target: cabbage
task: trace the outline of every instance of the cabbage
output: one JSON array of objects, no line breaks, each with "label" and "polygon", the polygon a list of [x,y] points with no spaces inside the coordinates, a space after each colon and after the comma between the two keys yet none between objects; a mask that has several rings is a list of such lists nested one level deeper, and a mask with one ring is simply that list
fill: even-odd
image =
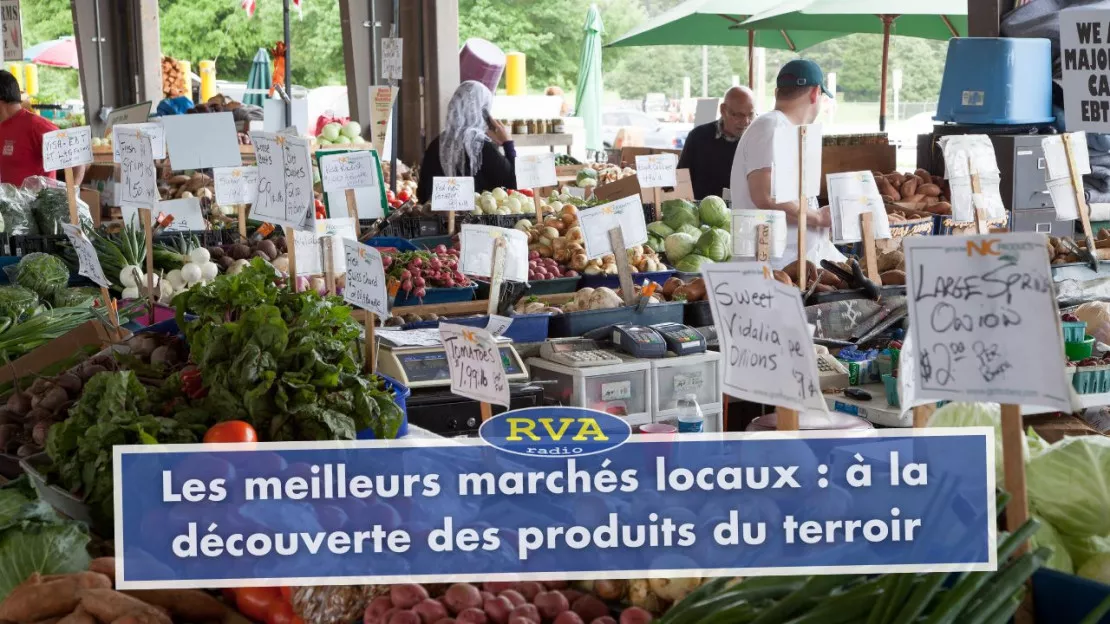
[{"label": "cabbage", "polygon": [[1104,584],[1110,585],[1110,554],[1100,554],[1092,558],[1076,572],[1079,576],[1100,582]]},{"label": "cabbage", "polygon": [[585,186],[587,181],[591,181],[593,182],[592,186],[596,186],[597,176],[597,172],[591,168],[584,168],[576,173],[576,185],[580,187]]},{"label": "cabbage", "polygon": [[67,286],[69,279],[69,270],[65,264],[60,258],[44,253],[36,252],[23,257],[14,270],[13,280],[16,284],[32,290],[41,297],[46,298],[52,297],[55,291]]},{"label": "cabbage", "polygon": [[1027,488],[1030,501],[1048,521],[1063,533],[1077,537],[1110,534],[1110,439],[1102,436],[1077,436],[1063,439],[1031,459],[1027,467]]},{"label": "cabbage", "polygon": [[700,221],[713,227],[726,228],[731,227],[731,215],[730,211],[722,198],[710,195],[702,199],[698,207]]},{"label": "cabbage", "polygon": [[700,237],[696,245],[695,249],[697,253],[717,262],[726,261],[731,257],[731,235],[723,229],[712,228]]},{"label": "cabbage", "polygon": [[663,220],[665,224],[675,230],[679,230],[684,225],[688,225],[696,227],[699,225],[699,219],[696,207],[691,203],[685,200],[679,199],[670,199],[662,202],[661,208],[663,216]]},{"label": "cabbage", "polygon": [[696,253],[691,253],[678,262],[675,267],[678,271],[686,273],[696,273],[701,271],[702,264],[712,264],[714,261]]},{"label": "cabbage", "polygon": [[664,239],[668,236],[674,233],[675,230],[666,225],[665,223],[659,221],[653,222],[647,225],[648,233]]},{"label": "cabbage", "polygon": [[39,304],[39,298],[34,292],[26,288],[18,286],[1,286],[0,291],[0,316],[6,317],[17,320],[29,315]]},{"label": "cabbage", "polygon": [[669,235],[664,242],[665,252],[670,262],[674,263],[679,261],[689,254],[692,253],[697,242],[696,238],[686,233],[679,232]]},{"label": "cabbage", "polygon": [[1053,553],[1046,563],[1046,567],[1069,574],[1073,574],[1075,569],[1072,559],[1059,533],[1050,524],[1035,514],[1032,516],[1041,522],[1041,526],[1030,539],[1030,547],[1033,551],[1042,546],[1046,546],[1052,549]]},{"label": "cabbage", "polygon": [[1100,554],[1110,554],[1110,536],[1098,536],[1076,537],[1065,534],[1060,534],[1060,539],[1067,550],[1077,569],[1083,566],[1087,561]]},{"label": "cabbage", "polygon": [[665,252],[665,244],[664,239],[649,232],[648,240],[646,244],[649,247],[658,254]]},{"label": "cabbage", "polygon": [[703,230],[696,226],[687,224],[684,224],[675,231],[678,232],[685,233],[691,236],[697,241],[704,232]]}]

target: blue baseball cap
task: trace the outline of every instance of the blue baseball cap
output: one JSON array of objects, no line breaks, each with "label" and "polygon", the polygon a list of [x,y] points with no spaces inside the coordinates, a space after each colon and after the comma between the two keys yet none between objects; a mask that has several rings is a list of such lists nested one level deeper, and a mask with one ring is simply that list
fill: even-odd
[{"label": "blue baseball cap", "polygon": [[779,71],[775,85],[780,88],[801,86],[802,87],[819,87],[824,94],[831,98],[835,96],[826,88],[822,71],[816,62],[806,59],[796,59],[788,62]]}]

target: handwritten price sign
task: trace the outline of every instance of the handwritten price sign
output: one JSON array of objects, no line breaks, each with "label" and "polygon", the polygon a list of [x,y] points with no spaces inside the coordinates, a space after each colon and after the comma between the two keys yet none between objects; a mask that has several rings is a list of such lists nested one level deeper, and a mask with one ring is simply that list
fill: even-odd
[{"label": "handwritten price sign", "polygon": [[917,399],[979,401],[1044,406],[1070,412],[1069,391],[1062,366],[1046,366],[1044,362],[1064,360],[1064,349],[1044,235],[1031,233],[965,237],[931,237],[905,241],[910,326],[916,353],[915,384]]},{"label": "handwritten price sign", "polygon": [[675,171],[678,158],[673,154],[658,154],[656,155],[644,155],[635,157],[637,177],[642,188],[673,187],[677,185]]},{"label": "handwritten price sign", "polygon": [[433,191],[431,203],[433,211],[445,211],[470,212],[474,206],[474,179],[470,177],[433,177]]},{"label": "handwritten price sign", "polygon": [[482,402],[501,405],[509,408],[509,386],[495,338],[490,332],[484,329],[440,322],[439,331],[446,353],[450,369],[452,393]]},{"label": "handwritten price sign", "polygon": [[723,386],[726,393],[737,398],[798,410],[827,412],[827,408],[820,387],[815,352],[798,290],[774,280],[769,266],[762,263],[744,262],[740,263],[719,263],[703,267],[702,272],[721,344],[721,352],[727,359]]},{"label": "handwritten price sign", "polygon": [[389,316],[387,295],[384,270],[380,253],[377,249],[350,239],[344,238],[343,243],[346,265],[346,280],[343,295],[345,301],[374,313],[384,318]]},{"label": "handwritten price sign", "polygon": [[377,185],[377,179],[375,175],[376,163],[374,156],[370,151],[352,151],[324,159],[320,165],[321,181],[325,192],[340,192],[347,189],[368,187]]},{"label": "handwritten price sign", "polygon": [[62,223],[62,228],[77,255],[79,263],[79,275],[87,277],[99,286],[107,288],[112,285],[104,273],[93,243],[86,237],[79,227],[70,224]]},{"label": "handwritten price sign", "polygon": [[258,182],[257,197],[251,211],[252,218],[263,221],[301,227],[313,217],[311,209],[313,202],[311,162],[307,140],[301,138],[278,133],[252,132],[251,136],[255,149],[258,172]]},{"label": "handwritten price sign", "polygon": [[591,259],[597,258],[609,253],[615,253],[609,240],[608,233],[611,229],[620,227],[626,245],[630,247],[646,243],[648,237],[640,195],[634,195],[592,208],[581,210],[579,214],[579,220],[584,236],[584,245],[587,256]]},{"label": "handwritten price sign", "polygon": [[44,134],[42,139],[43,159],[43,167],[45,171],[53,171],[87,164],[93,161],[91,130],[87,125],[63,130],[57,130]]},{"label": "handwritten price sign", "polygon": [[119,131],[117,130],[116,135],[121,158],[120,166],[121,176],[120,203],[122,208],[145,208],[153,210],[159,199],[157,189],[156,172],[150,138],[139,130]]},{"label": "handwritten price sign", "polygon": [[518,155],[515,164],[516,179],[518,188],[533,189],[557,185],[557,176],[555,166],[555,154],[548,152],[534,154]]},{"label": "handwritten price sign", "polygon": [[401,80],[403,76],[403,47],[401,38],[384,38],[381,43],[382,54],[381,69],[383,79],[388,80]]},{"label": "handwritten price sign", "polygon": [[216,203],[222,206],[238,204],[253,204],[256,200],[258,188],[258,167],[248,166],[246,167],[233,167],[217,168],[213,170],[214,174],[215,196]]}]

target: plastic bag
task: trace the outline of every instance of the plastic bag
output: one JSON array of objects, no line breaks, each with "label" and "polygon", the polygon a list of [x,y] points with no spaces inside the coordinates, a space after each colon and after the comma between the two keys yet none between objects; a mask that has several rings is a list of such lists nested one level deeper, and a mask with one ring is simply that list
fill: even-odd
[{"label": "plastic bag", "polygon": [[[30,211],[39,234],[50,235],[63,234],[61,223],[70,223],[68,199],[65,184],[56,180],[39,176],[25,178],[22,190],[33,195],[30,205]],[[77,203],[80,225],[85,229],[91,229],[93,225],[90,207],[78,198]]]},{"label": "plastic bag", "polygon": [[3,221],[0,230],[9,235],[32,235],[38,233],[37,226],[30,212],[30,203],[33,197],[19,188],[7,183],[0,185],[0,215]]}]

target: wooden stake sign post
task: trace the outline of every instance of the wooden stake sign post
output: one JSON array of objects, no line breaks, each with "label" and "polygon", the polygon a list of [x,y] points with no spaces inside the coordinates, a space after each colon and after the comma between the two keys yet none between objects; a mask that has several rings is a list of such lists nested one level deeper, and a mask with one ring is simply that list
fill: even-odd
[{"label": "wooden stake sign post", "polygon": [[558,183],[555,165],[554,154],[549,152],[518,156],[515,164],[516,168],[516,179],[518,187],[532,190],[536,224],[542,224],[543,216],[541,195],[543,187],[555,187]]},{"label": "wooden stake sign post", "polygon": [[755,256],[757,261],[762,262],[768,262],[770,258],[770,226],[763,224],[756,226],[756,251]]},{"label": "wooden stake sign post", "polygon": [[[798,198],[797,203],[799,211],[798,216],[798,274],[795,280],[799,289],[803,291],[806,289],[807,267],[805,259],[807,251],[806,246],[807,234],[808,199],[805,193],[805,146],[808,127],[803,125],[798,128]],[[794,417],[795,425],[793,429],[797,428],[796,420],[797,416],[795,413]]]},{"label": "wooden stake sign post", "polygon": [[637,301],[634,282],[623,235],[620,227],[614,227],[607,232],[618,270],[618,277],[624,303],[627,306],[635,305]]},{"label": "wooden stake sign post", "polygon": [[[491,277],[489,301],[486,314],[491,315],[498,314],[501,288],[504,278],[507,246],[504,238],[499,237],[494,240],[490,272]],[[480,401],[480,416],[483,423],[492,417],[492,408],[489,402]]]},{"label": "wooden stake sign post", "polygon": [[864,212],[860,214],[861,244],[864,263],[864,270],[867,278],[876,284],[881,284],[881,279],[878,267],[873,226],[873,216],[871,212]]},{"label": "wooden stake sign post", "polygon": [[[1082,179],[1075,162],[1074,149],[1071,142],[1072,137],[1071,133],[1065,133],[1061,136],[1066,156],[1071,186],[1075,195],[1076,206],[1082,226],[1087,247],[1092,259],[1092,267],[1097,271],[1099,264],[1092,229],[1090,223],[1088,206],[1086,200]],[[1085,144],[1079,149],[1086,149]]]}]

